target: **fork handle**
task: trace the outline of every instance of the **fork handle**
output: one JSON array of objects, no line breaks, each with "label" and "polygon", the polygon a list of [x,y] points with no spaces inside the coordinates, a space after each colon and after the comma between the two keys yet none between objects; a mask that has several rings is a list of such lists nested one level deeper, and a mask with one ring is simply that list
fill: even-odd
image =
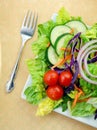
[{"label": "fork handle", "polygon": [[24,45],[25,44],[22,44],[19,52],[18,57],[15,64],[13,69],[9,80],[6,85],[6,90],[7,92],[11,92],[14,88],[14,79],[15,79],[18,68],[19,63],[21,55]]}]

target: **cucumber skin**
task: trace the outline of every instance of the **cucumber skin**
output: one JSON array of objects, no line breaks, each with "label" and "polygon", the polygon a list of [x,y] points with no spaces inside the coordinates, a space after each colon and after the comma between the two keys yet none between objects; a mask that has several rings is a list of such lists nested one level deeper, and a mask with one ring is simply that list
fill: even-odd
[{"label": "cucumber skin", "polygon": [[48,63],[48,64],[52,65],[54,65],[50,63],[52,62],[49,61],[48,55],[48,51],[49,47],[48,47],[45,54],[47,56],[45,56]]},{"label": "cucumber skin", "polygon": [[49,64],[50,63],[51,64],[49,61],[48,56],[48,51],[49,47],[48,47],[45,53],[45,57]]},{"label": "cucumber skin", "polygon": [[[64,23],[66,24],[73,21],[77,21],[83,23],[81,24],[85,24],[83,25],[87,28],[85,29],[88,29],[87,25],[82,21],[80,20],[70,20]],[[66,26],[68,26],[67,24]]]},{"label": "cucumber skin", "polygon": [[51,29],[49,38],[50,42],[52,45],[53,46],[55,45],[52,44],[51,37],[51,33],[53,29],[57,26],[66,26],[71,29],[72,28],[67,25],[66,24],[73,21],[77,21],[82,23],[86,28],[87,31],[88,27],[87,26],[83,21],[79,20],[69,20],[63,24],[60,24],[56,25]]},{"label": "cucumber skin", "polygon": [[[48,57],[48,55],[49,51],[48,53],[49,49],[50,45],[46,51],[46,58],[50,65],[55,65],[51,63]],[[54,48],[51,44],[51,47],[55,50]],[[57,55],[56,50],[55,52],[58,57],[58,53]]]},{"label": "cucumber skin", "polygon": [[60,24],[56,25],[51,29],[50,34],[50,38],[49,39],[52,46],[54,47],[53,43],[52,45],[51,37],[51,33],[53,29],[57,26],[65,26],[69,28],[70,30],[71,28],[67,25],[63,24]]},{"label": "cucumber skin", "polygon": [[63,36],[67,36],[68,35],[73,36],[73,35],[69,33],[65,33],[61,35],[56,39],[56,40],[54,48],[58,56],[60,55],[57,53],[57,46],[58,42]]},{"label": "cucumber skin", "polygon": [[[86,27],[88,29],[87,25],[81,20],[68,20],[68,21],[63,24],[65,24],[72,21],[77,21],[83,23]],[[67,26],[68,26],[68,25],[67,24]]]},{"label": "cucumber skin", "polygon": [[[50,33],[49,40],[51,44],[51,45],[55,51],[58,56],[59,56],[56,50],[57,43],[55,41],[55,45],[52,44],[51,37],[51,33],[54,28],[58,26],[66,26],[71,29],[72,28],[67,25],[66,24],[73,21],[77,21],[82,23],[86,28],[87,30],[88,28],[84,22],[80,20],[70,20],[64,23],[65,24],[60,24],[56,25],[51,29]],[[68,33],[63,33],[63,34],[58,37],[57,37],[56,41],[60,39],[62,37],[68,34],[68,35],[72,35],[73,36],[72,34]],[[50,64],[53,65],[49,60],[48,55],[48,51],[49,47],[46,52],[46,57]]]}]

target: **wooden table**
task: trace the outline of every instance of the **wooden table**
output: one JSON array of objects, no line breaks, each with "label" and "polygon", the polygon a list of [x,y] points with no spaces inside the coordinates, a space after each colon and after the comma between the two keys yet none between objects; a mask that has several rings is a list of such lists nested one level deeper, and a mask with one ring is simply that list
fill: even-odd
[{"label": "wooden table", "polygon": [[14,91],[8,94],[5,90],[5,86],[6,82],[9,78],[12,68],[16,60],[19,49],[21,45],[20,29],[25,13],[28,9],[35,10],[37,10],[39,16],[38,23],[42,23],[50,19],[53,13],[56,12],[63,6],[69,11],[71,15],[78,16],[82,16],[84,21],[88,24],[90,25],[97,21],[97,0],[80,0],[82,1],[76,0],[18,0],[1,0],[0,3],[0,52],[2,57],[0,57],[1,61],[0,66],[3,66],[2,67],[0,75],[0,124],[0,130],[54,130],[52,129],[59,130],[96,130],[96,128],[94,128],[74,120],[63,116],[57,113],[53,112],[47,116],[43,117],[36,117],[35,115],[37,106],[33,106],[29,104],[25,101],[21,99],[21,93],[29,73],[28,72],[27,67],[25,63],[25,60],[31,58],[32,56],[31,47],[31,43],[35,40],[37,36],[37,32],[31,40],[29,40],[24,49],[23,52],[19,67],[19,69],[15,82],[15,87]]}]

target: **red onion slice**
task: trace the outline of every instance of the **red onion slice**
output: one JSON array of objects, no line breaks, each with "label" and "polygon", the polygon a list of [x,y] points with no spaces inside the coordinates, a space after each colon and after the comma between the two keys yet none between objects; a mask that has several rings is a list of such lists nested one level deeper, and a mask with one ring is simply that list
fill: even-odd
[{"label": "red onion slice", "polygon": [[87,42],[80,50],[78,54],[77,59],[79,66],[79,70],[80,74],[82,77],[84,79],[88,82],[94,84],[96,84],[97,86],[97,81],[92,80],[86,76],[84,72],[82,67],[83,63],[83,58],[85,61],[86,72],[88,72],[88,74],[92,77],[93,77],[97,78],[97,76],[92,75],[89,71],[87,65],[87,59],[89,54],[93,52],[96,52],[97,46],[97,40],[93,40],[88,42]]}]

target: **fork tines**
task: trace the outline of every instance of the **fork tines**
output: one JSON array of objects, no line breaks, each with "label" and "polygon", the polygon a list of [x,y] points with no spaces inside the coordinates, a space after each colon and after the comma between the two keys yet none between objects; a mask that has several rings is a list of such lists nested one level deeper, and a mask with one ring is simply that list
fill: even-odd
[{"label": "fork tines", "polygon": [[22,26],[25,27],[30,27],[28,28],[32,29],[30,28],[35,29],[38,17],[38,14],[29,10],[29,12],[28,10],[24,18],[24,20]]}]

